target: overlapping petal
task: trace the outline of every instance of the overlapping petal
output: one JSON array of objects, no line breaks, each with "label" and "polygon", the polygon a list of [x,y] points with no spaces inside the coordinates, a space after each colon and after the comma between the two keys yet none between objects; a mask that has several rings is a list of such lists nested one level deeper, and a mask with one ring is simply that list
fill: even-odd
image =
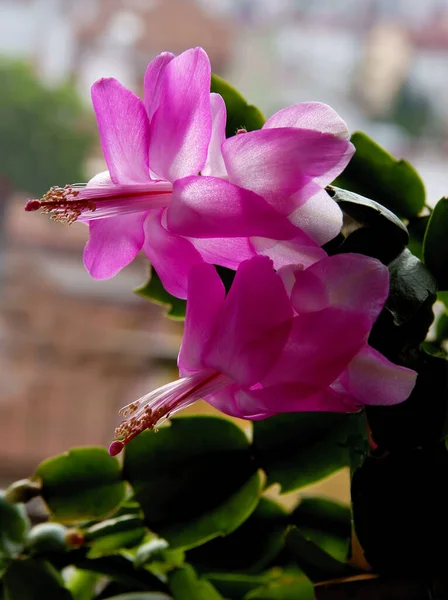
[{"label": "overlapping petal", "polygon": [[214,267],[206,263],[192,267],[188,280],[188,299],[186,317],[183,339],[178,358],[179,369],[182,376],[201,370],[203,366],[203,353],[206,345],[212,335],[220,314],[225,297],[225,289],[221,280]]},{"label": "overlapping petal", "polygon": [[415,385],[417,375],[415,371],[392,363],[380,353],[366,344],[352,360],[342,373],[338,381],[351,397],[361,404],[374,405],[392,405],[403,402],[409,397]]},{"label": "overlapping petal", "polygon": [[346,122],[329,106],[323,103],[317,102],[303,102],[282,109],[270,117],[263,126],[263,129],[291,127],[310,130],[318,131],[322,133],[329,133],[346,140],[349,141],[350,137]]},{"label": "overlapping petal", "polygon": [[190,270],[194,265],[200,264],[204,261],[201,256],[190,241],[167,230],[162,223],[164,209],[149,212],[144,223],[144,240],[143,249],[160,278],[166,290],[175,297],[182,298],[187,298],[188,277]]},{"label": "overlapping petal", "polygon": [[275,210],[260,196],[248,190],[215,177],[206,177],[188,177],[178,180],[174,183],[172,201],[167,211],[167,225],[170,230],[181,235],[200,238],[210,238],[241,237],[255,235],[271,237],[279,240],[292,238],[296,233],[296,229],[287,218],[281,215]]},{"label": "overlapping petal", "polygon": [[251,386],[261,379],[278,358],[288,338],[291,325],[292,309],[285,289],[280,279],[274,272],[271,261],[265,257],[256,257],[240,265],[223,307],[220,319],[207,346],[205,365],[227,375],[235,381],[245,386]]},{"label": "overlapping petal", "polygon": [[210,175],[223,178],[227,176],[227,173],[224,162],[221,149],[226,137],[226,106],[222,97],[219,94],[213,93],[210,96],[210,100],[212,115],[212,132],[206,162],[202,170],[202,175]]},{"label": "overlapping petal", "polygon": [[347,141],[331,134],[311,130],[290,128],[269,128],[234,136],[226,140],[222,147],[223,155],[230,181],[240,186],[253,191],[262,196],[283,214],[289,214],[315,193],[315,189],[307,187],[313,180],[323,186],[332,181],[344,155],[352,153]]},{"label": "overlapping petal", "polygon": [[313,190],[311,193],[311,185],[308,189],[311,195],[306,202],[294,210],[289,216],[290,221],[297,227],[305,233],[317,244],[321,246],[333,239],[340,233],[343,222],[343,214],[339,206],[329,195],[325,190],[319,188],[313,183]]},{"label": "overlapping petal", "polygon": [[144,78],[144,104],[149,121],[151,122],[152,118],[160,103],[162,96],[162,85],[166,67],[174,59],[174,55],[169,52],[163,52],[150,62],[146,70]]},{"label": "overlapping petal", "polygon": [[92,86],[92,100],[98,125],[101,143],[104,155],[112,181],[117,184],[141,183],[149,180],[148,150],[149,146],[149,124],[147,115],[142,101],[130,91],[113,78],[102,78]]},{"label": "overlapping petal", "polygon": [[161,84],[159,105],[151,120],[151,134],[149,150],[149,161],[151,169],[161,178],[173,182],[179,178],[198,174],[205,164],[211,135],[212,119],[210,101],[210,87],[211,69],[207,54],[200,47],[186,51],[173,59],[166,65]]},{"label": "overlapping petal", "polygon": [[89,223],[90,236],[84,251],[84,265],[91,276],[95,279],[108,279],[116,274],[134,259],[143,246],[144,238],[143,224],[146,218],[146,213],[137,213],[93,221]]}]

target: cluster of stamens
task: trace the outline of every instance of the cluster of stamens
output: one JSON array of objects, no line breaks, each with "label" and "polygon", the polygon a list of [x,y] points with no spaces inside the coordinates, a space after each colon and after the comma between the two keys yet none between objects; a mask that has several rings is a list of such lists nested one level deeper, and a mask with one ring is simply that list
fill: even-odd
[{"label": "cluster of stamens", "polygon": [[[166,409],[162,406],[157,409],[150,408],[148,405],[139,411],[139,402],[134,402],[119,411],[120,416],[125,417],[119,426],[115,428],[114,436],[116,440],[113,444],[118,444],[122,447],[146,429],[153,430],[162,417],[167,417]],[[138,410],[139,414],[135,414]]]},{"label": "cluster of stamens", "polygon": [[95,211],[96,205],[94,201],[90,199],[76,199],[81,190],[67,184],[64,188],[54,186],[43,196],[41,200],[33,199],[28,202],[25,207],[25,211],[35,211],[41,209],[43,214],[49,214],[53,220],[69,224],[74,223],[85,210]]}]

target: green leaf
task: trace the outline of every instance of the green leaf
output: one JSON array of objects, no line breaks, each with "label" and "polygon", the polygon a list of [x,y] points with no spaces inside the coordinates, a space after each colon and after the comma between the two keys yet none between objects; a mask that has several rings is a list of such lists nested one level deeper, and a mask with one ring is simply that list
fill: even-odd
[{"label": "green leaf", "polygon": [[62,579],[59,574],[49,562],[37,559],[28,559],[13,562],[5,573],[3,580],[5,588],[5,600],[41,600],[47,598],[53,600],[73,600],[70,592],[64,587]]},{"label": "green leaf", "polygon": [[191,566],[186,565],[173,571],[169,576],[169,586],[175,600],[224,600],[218,592],[208,580],[198,578]]},{"label": "green leaf", "polygon": [[262,586],[251,591],[244,597],[244,600],[315,600],[314,587],[310,580],[302,572],[286,571],[277,577],[273,578]]},{"label": "green leaf", "polygon": [[204,577],[211,582],[221,595],[225,598],[229,598],[233,600],[244,600],[245,596],[252,590],[259,588],[274,578],[270,573],[265,573],[254,575],[235,573],[207,573]]},{"label": "green leaf", "polygon": [[448,312],[446,312],[441,314],[437,321],[436,328],[436,336],[437,340],[443,340],[448,339]]},{"label": "green leaf", "polygon": [[331,253],[339,252],[356,252],[377,258],[385,264],[389,263],[401,253],[408,243],[409,237],[407,229],[401,220],[393,213],[383,206],[374,201],[354,193],[330,185],[327,190],[331,196],[339,205],[347,217],[342,232],[347,235],[338,246],[337,240],[330,242],[331,248]]},{"label": "green leaf", "polygon": [[135,569],[132,558],[128,556],[118,554],[94,558],[87,558],[84,551],[76,551],[71,553],[70,558],[71,564],[80,569],[108,576],[112,578],[114,582],[119,582],[134,589],[160,592],[164,593],[168,591],[167,586],[157,577],[145,569]]},{"label": "green leaf", "polygon": [[134,565],[139,568],[152,561],[160,558],[162,553],[166,550],[169,546],[167,541],[159,538],[154,538],[145,543],[138,548],[134,561]]},{"label": "green leaf", "polygon": [[36,470],[35,476],[42,480],[42,496],[52,514],[53,518],[64,523],[70,523],[92,519],[99,519],[113,512],[125,497],[126,487],[121,477],[120,467],[118,461],[109,455],[105,449],[93,447],[73,448],[65,453],[42,462]]},{"label": "green leaf", "polygon": [[226,104],[227,114],[226,137],[234,136],[239,129],[244,129],[251,131],[259,129],[263,126],[265,119],[260,110],[254,106],[248,104],[242,95],[225,80],[212,73],[211,84],[211,92],[220,94],[223,98]]},{"label": "green leaf", "polygon": [[448,292],[439,291],[437,295],[437,299],[445,304],[445,305],[448,309]]},{"label": "green leaf", "polygon": [[418,215],[425,205],[425,190],[422,180],[410,163],[404,160],[397,160],[363,132],[355,132],[350,139],[357,149],[354,156],[335,184],[341,187],[373,199],[388,208],[401,217],[410,218]]},{"label": "green leaf", "polygon": [[410,219],[407,228],[409,233],[410,239],[408,246],[409,250],[418,258],[423,261],[423,243],[430,216],[426,215],[421,217],[417,217]]},{"label": "green leaf", "polygon": [[125,447],[124,474],[133,487],[145,516],[145,521],[149,528],[168,541],[171,548],[191,548],[218,536],[230,533],[249,517],[258,502],[260,482],[246,436],[238,427],[229,421],[215,417],[194,416],[174,419],[169,427],[163,427],[157,433],[145,431]]},{"label": "green leaf", "polygon": [[389,265],[390,281],[389,295],[384,308],[374,325],[369,339],[369,343],[393,361],[397,362],[405,350],[417,347],[426,337],[429,328],[434,318],[432,306],[436,299],[437,285],[435,279],[419,259],[406,249]]},{"label": "green leaf", "polygon": [[91,600],[94,598],[96,586],[99,578],[98,574],[79,569],[73,569],[73,570],[66,584],[67,589],[69,590],[74,600]]},{"label": "green leaf", "polygon": [[304,497],[291,516],[291,522],[299,528],[302,534],[338,561],[344,562],[347,558],[350,546],[351,530],[351,511],[349,507],[326,498],[318,497]]},{"label": "green leaf", "polygon": [[148,592],[131,592],[110,597],[104,600],[170,600],[173,598],[165,594],[160,593]]},{"label": "green leaf", "polygon": [[22,550],[24,545],[26,535],[30,525],[24,506],[21,504],[11,504],[5,500],[4,492],[0,492],[0,559],[9,558],[13,558],[19,554]]},{"label": "green leaf", "polygon": [[166,291],[158,275],[152,265],[148,281],[133,290],[136,294],[143,298],[151,301],[156,304],[164,306],[167,308],[166,316],[176,320],[182,320],[185,318],[186,306],[186,301],[173,296]]},{"label": "green leaf", "polygon": [[261,498],[257,507],[250,517],[237,529],[226,537],[215,539],[187,553],[187,561],[202,571],[228,571],[234,573],[240,571],[247,573],[258,572],[272,561],[284,546],[284,535],[288,522],[288,514],[281,506],[269,499]]},{"label": "green leaf", "polygon": [[304,534],[299,528],[292,526],[288,532],[286,538],[286,545],[292,554],[298,565],[313,582],[316,582],[346,576],[353,574],[353,570],[344,563],[336,559],[308,538]]},{"label": "green leaf", "polygon": [[436,278],[438,283],[439,289],[444,291],[448,291],[448,234],[448,198],[442,198],[436,205],[430,217],[423,243],[424,262],[429,269]]},{"label": "green leaf", "polygon": [[298,413],[277,415],[254,423],[254,448],[260,464],[267,474],[267,486],[278,482],[284,493],[315,483],[342,468],[362,459],[366,450],[366,430],[364,417],[362,413],[350,415],[318,412],[319,413]]},{"label": "green leaf", "polygon": [[85,532],[85,542],[91,547],[88,556],[92,558],[113,553],[123,548],[130,548],[139,544],[143,539],[147,532],[143,522],[140,517],[132,515],[125,515],[120,517],[108,519],[89,527]]}]

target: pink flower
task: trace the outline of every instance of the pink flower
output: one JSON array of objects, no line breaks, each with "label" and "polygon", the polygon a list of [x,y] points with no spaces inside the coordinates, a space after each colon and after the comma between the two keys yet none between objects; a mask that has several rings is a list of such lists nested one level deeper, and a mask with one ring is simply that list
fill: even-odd
[{"label": "pink flower", "polygon": [[[114,79],[101,79],[92,87],[92,98],[108,172],[99,174],[83,187],[52,188],[41,201],[31,200],[26,207],[27,211],[42,208],[60,220],[88,222],[91,234],[84,253],[85,266],[94,279],[110,278],[133,260],[141,249],[145,252],[169,293],[185,298],[190,267],[205,261],[235,269],[240,262],[259,253],[276,257],[276,267],[298,261],[308,265],[323,256],[320,245],[338,234],[342,222],[341,211],[322,189],[345,167],[353,152],[345,124],[329,107],[316,103],[306,103],[285,109],[269,119],[262,130],[225,139],[226,110],[221,96],[210,93],[210,62],[202,48],[195,48],[175,57],[169,53],[162,53],[150,63],[145,75],[143,102]],[[278,244],[283,240],[292,240],[289,244]]]},{"label": "pink flower", "polygon": [[287,267],[278,275],[267,257],[256,257],[241,263],[227,297],[222,283],[213,266],[204,264],[194,267],[190,272],[184,337],[178,359],[181,378],[151,393],[122,410],[125,419],[116,431],[117,440],[110,447],[111,454],[118,454],[127,442],[144,430],[154,428],[171,415],[202,398],[226,414],[252,420],[262,419],[280,412],[309,411],[329,411],[350,412],[359,410],[363,404],[394,404],[404,401],[412,391],[416,376],[414,371],[393,364],[367,344],[369,332],[385,301],[388,291],[388,270],[378,260],[359,255],[347,254],[326,258],[306,269]]}]

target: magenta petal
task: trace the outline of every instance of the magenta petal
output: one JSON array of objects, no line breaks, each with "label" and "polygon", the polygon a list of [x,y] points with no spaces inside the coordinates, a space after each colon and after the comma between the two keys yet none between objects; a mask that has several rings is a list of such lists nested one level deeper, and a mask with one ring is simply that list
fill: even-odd
[{"label": "magenta petal", "polygon": [[267,256],[272,259],[276,270],[289,265],[300,265],[307,267],[327,256],[324,250],[315,244],[303,233],[297,230],[298,235],[291,240],[283,241],[279,241],[271,239],[258,237],[251,237],[251,241],[255,251],[259,254]]},{"label": "magenta petal", "polygon": [[230,181],[235,184],[253,191],[262,196],[283,214],[289,214],[300,204],[310,196],[290,198],[314,180],[323,186],[332,181],[343,170],[339,166],[348,162],[345,158],[347,154],[352,154],[347,141],[333,135],[304,129],[283,128],[281,129],[265,129],[234,136],[226,140],[222,147],[223,155]]},{"label": "magenta petal", "polygon": [[210,85],[211,71],[208,56],[200,47],[186,51],[169,62],[164,71],[159,106],[151,121],[151,135],[149,153],[150,169],[162,178],[172,182],[181,177],[198,174],[204,166],[207,156],[212,124],[210,101]]},{"label": "magenta petal", "polygon": [[348,393],[357,401],[362,404],[375,405],[394,405],[402,402],[409,397],[415,385],[417,373],[410,369],[394,364],[373,348],[366,344],[349,364],[347,368],[340,376],[339,382]]},{"label": "magenta petal", "polygon": [[328,306],[344,308],[362,312],[369,320],[372,326],[383,307],[388,295],[389,287],[389,273],[387,267],[376,259],[358,254],[347,253],[324,258],[310,267],[304,272],[295,272],[296,283],[293,289],[291,298],[295,309],[300,312],[299,307],[303,296],[307,294],[307,286],[310,277],[317,277],[325,287],[328,298]]},{"label": "magenta petal", "polygon": [[201,255],[205,262],[225,267],[233,270],[237,269],[240,263],[257,255],[253,247],[249,238],[241,237],[239,238],[211,238],[207,239],[189,238]]},{"label": "magenta petal", "polygon": [[89,223],[90,236],[84,251],[84,263],[87,270],[94,279],[107,279],[113,276],[132,261],[141,249],[144,241],[143,224],[147,213],[137,213],[93,221]]},{"label": "magenta petal", "polygon": [[[322,310],[330,306],[330,295],[327,290],[326,284],[319,276],[314,274],[311,269],[301,270],[295,269],[294,274],[295,281],[291,293],[291,300],[295,311],[299,314],[318,311]],[[361,306],[357,308],[361,311]]]},{"label": "magenta petal", "polygon": [[317,102],[304,102],[290,106],[279,111],[267,120],[262,129],[291,127],[318,131],[322,133],[329,133],[346,140],[350,138],[346,122],[329,106],[325,104]]},{"label": "magenta petal", "polygon": [[241,388],[239,384],[234,383],[212,394],[205,397],[204,400],[225,414],[234,417],[252,420],[259,420],[271,416],[277,412],[267,411],[262,408],[261,403],[247,395]]},{"label": "magenta petal", "polygon": [[173,188],[173,198],[167,213],[167,224],[169,229],[178,234],[196,238],[264,236],[277,239],[287,239],[293,237],[296,233],[296,228],[284,217],[275,211],[261,196],[218,178],[201,176],[184,178],[175,182]]},{"label": "magenta petal", "polygon": [[227,176],[227,173],[224,162],[221,149],[222,145],[226,138],[226,107],[223,99],[219,94],[213,93],[210,96],[212,116],[212,131],[206,163],[201,171],[202,175],[209,175],[223,178]]},{"label": "magenta petal", "polygon": [[252,385],[259,380],[277,359],[288,337],[291,323],[292,311],[291,305],[281,279],[274,272],[271,261],[265,257],[257,257],[241,263],[227,297],[219,320],[211,340],[207,345],[206,366],[221,372],[242,385]]},{"label": "magenta petal", "polygon": [[113,78],[102,78],[92,86],[92,100],[97,120],[103,153],[113,182],[123,184],[139,182],[145,182],[149,180],[148,154],[149,142],[149,123],[143,103],[139,98]]},{"label": "magenta petal", "polygon": [[187,298],[188,275],[192,266],[203,263],[203,259],[190,241],[166,230],[162,223],[163,210],[150,211],[144,224],[145,239],[143,249],[159,276],[166,290],[175,297]]},{"label": "magenta petal", "polygon": [[250,418],[250,414],[297,412],[356,412],[360,407],[349,400],[346,395],[338,393],[330,388],[324,388],[304,383],[284,383],[264,388],[252,390],[241,390],[236,396],[235,404],[240,408],[241,413],[246,412],[246,416],[240,415],[244,418]]},{"label": "magenta petal", "polygon": [[327,308],[322,311],[300,315],[294,318],[290,336],[276,364],[261,382],[264,387],[286,382],[295,382],[306,383],[324,388],[330,385],[335,380],[366,342],[370,327],[368,319],[362,314],[338,308]]},{"label": "magenta petal", "polygon": [[225,297],[225,288],[214,266],[209,264],[201,264],[193,267],[190,271],[188,282],[188,298],[184,334],[178,360],[179,369],[182,376],[201,370],[203,365],[202,356],[204,347],[210,338],[222,307]]},{"label": "magenta petal", "polygon": [[144,78],[144,103],[149,121],[151,121],[152,118],[159,105],[162,92],[162,83],[166,67],[174,58],[174,54],[167,52],[163,52],[150,62],[146,70]]},{"label": "magenta petal", "polygon": [[337,203],[336,203],[323,188],[322,190],[314,191],[312,196],[306,200],[306,202],[294,210],[289,216],[290,221],[304,232],[317,244],[321,246],[333,239],[340,233],[343,222],[343,214]]}]

